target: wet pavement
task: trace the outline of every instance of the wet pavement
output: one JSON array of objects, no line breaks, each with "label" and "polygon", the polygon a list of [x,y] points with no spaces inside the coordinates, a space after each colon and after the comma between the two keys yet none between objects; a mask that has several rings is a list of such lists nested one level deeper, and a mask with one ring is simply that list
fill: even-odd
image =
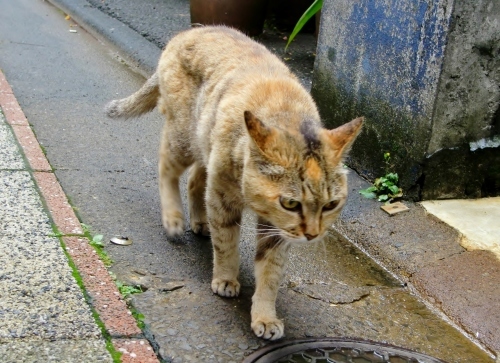
[{"label": "wet pavement", "polygon": [[[210,240],[186,232],[182,238],[168,239],[161,225],[156,173],[157,151],[162,120],[156,112],[138,120],[114,121],[106,119],[102,108],[107,101],[129,95],[141,86],[145,80],[122,62],[108,43],[101,43],[74,22],[65,19],[65,14],[47,3],[23,0],[13,3],[2,0],[2,8],[9,10],[9,17],[0,24],[0,63],[62,186],[82,222],[90,226],[93,234],[104,234],[105,249],[114,262],[111,269],[120,281],[141,286],[144,292],[132,295],[131,306],[144,316],[144,333],[162,361],[169,362],[238,362],[255,350],[267,344],[254,336],[250,329],[250,307],[253,284],[254,233],[251,215],[246,215],[241,244],[242,259],[241,274],[242,292],[237,299],[226,299],[213,295],[210,289],[212,262]],[[286,276],[278,295],[277,308],[279,317],[284,319],[286,338],[346,336],[385,342],[411,349],[452,362],[493,362],[492,358],[413,293],[399,273],[399,280],[382,268],[346,239],[332,231],[330,238],[323,243],[293,250]],[[129,246],[117,246],[107,242],[113,236],[128,236],[134,243]],[[355,177],[351,176],[350,183],[356,183]],[[21,24],[31,23],[31,29]]]}]

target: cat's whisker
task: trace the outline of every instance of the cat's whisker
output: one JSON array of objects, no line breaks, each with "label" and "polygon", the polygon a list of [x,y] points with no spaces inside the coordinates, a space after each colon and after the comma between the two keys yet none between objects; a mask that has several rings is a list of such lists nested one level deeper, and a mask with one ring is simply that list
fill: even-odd
[{"label": "cat's whisker", "polygon": [[257,233],[260,234],[282,234],[278,231],[272,230],[264,231],[266,230],[257,230]]},{"label": "cat's whisker", "polygon": [[[274,231],[279,229],[271,225],[260,224],[258,223],[254,225],[250,226],[241,224],[239,223],[235,223],[241,228],[247,230],[258,230],[258,231],[263,230],[267,230]],[[268,228],[260,228],[260,226],[265,227],[270,227]]]},{"label": "cat's whisker", "polygon": [[277,229],[275,226],[263,224],[258,223],[255,225],[260,226],[267,227],[275,229]]},{"label": "cat's whisker", "polygon": [[265,238],[278,237],[282,237],[282,235],[277,233],[275,234],[262,234],[258,237]]}]

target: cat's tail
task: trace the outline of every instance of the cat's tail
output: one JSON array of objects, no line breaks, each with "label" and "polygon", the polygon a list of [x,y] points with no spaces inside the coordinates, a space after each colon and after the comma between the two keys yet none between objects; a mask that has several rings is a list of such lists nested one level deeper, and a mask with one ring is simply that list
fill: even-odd
[{"label": "cat's tail", "polygon": [[142,87],[138,91],[126,98],[118,100],[113,100],[106,105],[105,110],[108,117],[113,118],[128,118],[137,117],[154,109],[155,108],[160,94],[159,91],[159,79],[158,74],[156,71],[152,77],[148,79]]}]

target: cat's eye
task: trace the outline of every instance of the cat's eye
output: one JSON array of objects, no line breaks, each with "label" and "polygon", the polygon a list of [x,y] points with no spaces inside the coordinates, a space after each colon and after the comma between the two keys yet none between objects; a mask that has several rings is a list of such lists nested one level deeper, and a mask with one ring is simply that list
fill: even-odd
[{"label": "cat's eye", "polygon": [[295,211],[296,211],[300,210],[301,206],[300,202],[297,201],[293,199],[289,199],[281,197],[280,198],[280,203],[282,207],[288,210]]},{"label": "cat's eye", "polygon": [[334,200],[329,202],[323,206],[323,210],[328,211],[330,211],[334,209],[338,206],[339,202],[338,200]]}]

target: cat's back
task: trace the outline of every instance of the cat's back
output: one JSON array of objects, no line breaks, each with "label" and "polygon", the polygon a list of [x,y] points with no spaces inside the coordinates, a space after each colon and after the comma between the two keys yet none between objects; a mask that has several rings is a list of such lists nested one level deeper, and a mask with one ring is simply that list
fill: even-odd
[{"label": "cat's back", "polygon": [[174,65],[180,65],[187,74],[202,81],[212,78],[218,78],[228,74],[232,70],[239,69],[247,71],[254,69],[263,72],[269,71],[275,74],[279,73],[293,77],[287,67],[273,54],[262,45],[243,34],[231,28],[223,26],[208,26],[196,28],[180,33],[170,41],[162,55],[159,65],[160,70],[168,71]]}]

